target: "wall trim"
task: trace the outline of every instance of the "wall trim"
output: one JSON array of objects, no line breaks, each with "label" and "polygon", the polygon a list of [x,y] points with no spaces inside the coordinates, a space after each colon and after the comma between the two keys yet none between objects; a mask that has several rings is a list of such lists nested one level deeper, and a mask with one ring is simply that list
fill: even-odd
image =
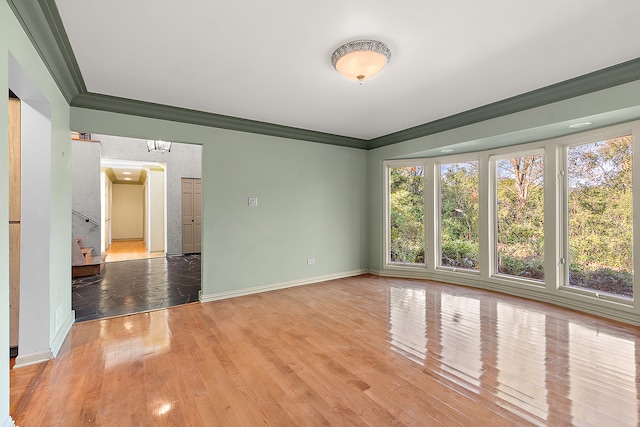
[{"label": "wall trim", "polygon": [[56,357],[61,347],[75,322],[75,310],[71,310],[71,311],[62,324],[55,337],[52,344],[51,353],[52,357]]},{"label": "wall trim", "polygon": [[27,1],[21,0],[6,0],[17,19],[65,98],[69,103],[77,94],[86,92],[87,90],[76,59],[65,30],[54,0]]},{"label": "wall trim", "polygon": [[49,360],[53,357],[50,351],[41,352],[33,353],[26,355],[18,355],[15,362],[14,369],[24,367],[41,363]]},{"label": "wall trim", "polygon": [[201,111],[131,99],[95,93],[80,93],[72,99],[70,105],[75,107],[150,118],[210,127],[299,140],[360,149],[367,149],[367,141],[362,139],[309,130],[293,127],[246,119]]},{"label": "wall trim", "polygon": [[371,269],[368,271],[376,276],[436,281],[442,283],[476,288],[550,304],[577,311],[633,325],[640,326],[640,316],[634,312],[633,307],[607,300],[606,304],[596,304],[590,296],[573,293],[548,292],[543,288],[531,285],[515,285],[499,284],[490,280],[483,280],[477,276],[462,273],[458,274],[452,273],[448,274],[397,270],[393,269],[375,270]]},{"label": "wall trim", "polygon": [[640,57],[625,62],[538,89],[488,104],[420,125],[370,140],[368,144],[368,149],[374,149],[458,128],[480,122],[565,100],[638,80],[640,75]]},{"label": "wall trim", "polygon": [[2,425],[2,427],[16,427],[14,420],[9,416],[4,422]]},{"label": "wall trim", "polygon": [[243,296],[266,292],[300,286],[321,282],[355,276],[367,273],[368,269],[359,269],[349,271],[301,279],[258,286],[236,290],[209,294],[201,294],[199,302],[204,303],[233,298]]},{"label": "wall trim", "polygon": [[221,115],[93,93],[88,92],[54,0],[25,1],[21,0],[6,0],[66,99],[72,106],[220,128],[341,146],[365,149],[374,149],[438,133],[498,117],[556,102],[638,80],[640,76],[640,58],[635,59],[522,94],[370,140],[361,139]]}]

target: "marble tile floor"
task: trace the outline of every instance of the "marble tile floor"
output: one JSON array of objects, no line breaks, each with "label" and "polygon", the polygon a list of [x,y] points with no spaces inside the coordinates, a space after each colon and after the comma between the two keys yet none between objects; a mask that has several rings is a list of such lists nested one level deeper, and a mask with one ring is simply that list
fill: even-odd
[{"label": "marble tile floor", "polygon": [[72,283],[72,307],[75,311],[76,322],[129,314],[164,308],[198,301],[198,294],[201,288],[201,262],[200,255],[173,256],[107,263],[102,273],[98,275],[74,279]]}]

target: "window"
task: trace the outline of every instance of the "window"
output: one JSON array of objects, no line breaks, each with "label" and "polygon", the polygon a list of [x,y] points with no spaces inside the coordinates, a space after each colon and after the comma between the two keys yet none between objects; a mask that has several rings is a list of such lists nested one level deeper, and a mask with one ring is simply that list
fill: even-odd
[{"label": "window", "polygon": [[544,218],[543,199],[544,194],[543,177],[543,154],[531,154],[512,157],[504,157],[495,159],[496,181],[496,203],[495,218],[497,226],[495,241],[496,260],[495,271],[501,274],[542,281],[544,277],[544,253],[543,249],[544,237],[543,222]]},{"label": "window", "polygon": [[413,264],[425,264],[425,234],[424,181],[424,165],[414,165],[388,168],[389,238],[388,260],[392,263]]},{"label": "window", "polygon": [[444,164],[440,165],[440,266],[459,269],[479,270],[478,255],[479,250],[478,233],[479,190],[478,183],[478,161]]},{"label": "window", "polygon": [[628,135],[587,144],[567,147],[567,157],[568,266],[568,286],[576,288],[582,288],[630,299],[633,298],[632,201],[632,136]]}]

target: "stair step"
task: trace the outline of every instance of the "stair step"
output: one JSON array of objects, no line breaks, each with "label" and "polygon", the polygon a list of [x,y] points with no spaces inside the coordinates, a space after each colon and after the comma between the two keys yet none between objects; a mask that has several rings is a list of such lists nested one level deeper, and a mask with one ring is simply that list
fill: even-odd
[{"label": "stair step", "polygon": [[76,265],[72,266],[72,278],[82,277],[95,275],[101,273],[104,268],[105,264],[106,254],[103,254],[99,257],[92,257],[90,254],[87,258],[86,264]]}]

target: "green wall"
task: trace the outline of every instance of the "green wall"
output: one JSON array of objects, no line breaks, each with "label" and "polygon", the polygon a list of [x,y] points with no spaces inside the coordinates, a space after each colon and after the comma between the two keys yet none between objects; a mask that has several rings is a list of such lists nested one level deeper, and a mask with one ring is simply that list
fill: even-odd
[{"label": "green wall", "polygon": [[[129,137],[150,137],[202,145],[203,211],[203,295],[211,297],[227,292],[239,292],[265,286],[276,286],[293,282],[305,282],[327,277],[358,273],[366,267],[367,247],[366,220],[366,152],[362,150],[206,127],[79,108],[73,107],[71,114],[72,129]],[[258,207],[248,207],[248,197],[258,197]],[[315,258],[315,264],[307,265],[307,258]]]},{"label": "green wall", "polygon": [[[51,132],[52,136],[51,175],[42,185],[43,191],[50,191],[52,199],[50,233],[49,261],[50,279],[49,283],[35,284],[50,292],[43,292],[44,297],[49,299],[48,307],[61,307],[60,320],[70,319],[72,315],[71,308],[71,254],[70,250],[71,226],[70,210],[71,204],[70,183],[71,185],[69,107],[41,59],[22,29],[6,2],[0,2],[0,85],[6,91],[9,86],[9,55],[13,56],[24,70],[29,81],[45,97],[51,108]],[[0,308],[0,348],[8,348],[8,196],[8,176],[3,172],[0,176],[0,257]],[[4,351],[0,356],[0,425],[10,425],[9,412],[9,385],[8,352]],[[0,170],[6,171],[8,167],[8,144],[7,102],[0,102]],[[55,322],[53,309],[46,313],[39,313],[40,318],[27,321],[49,326],[49,347],[55,345],[56,337],[60,337],[62,322]],[[22,93],[23,101],[33,101],[31,93]],[[29,333],[29,330],[21,330],[21,334]],[[38,195],[25,195],[34,197]]]}]

